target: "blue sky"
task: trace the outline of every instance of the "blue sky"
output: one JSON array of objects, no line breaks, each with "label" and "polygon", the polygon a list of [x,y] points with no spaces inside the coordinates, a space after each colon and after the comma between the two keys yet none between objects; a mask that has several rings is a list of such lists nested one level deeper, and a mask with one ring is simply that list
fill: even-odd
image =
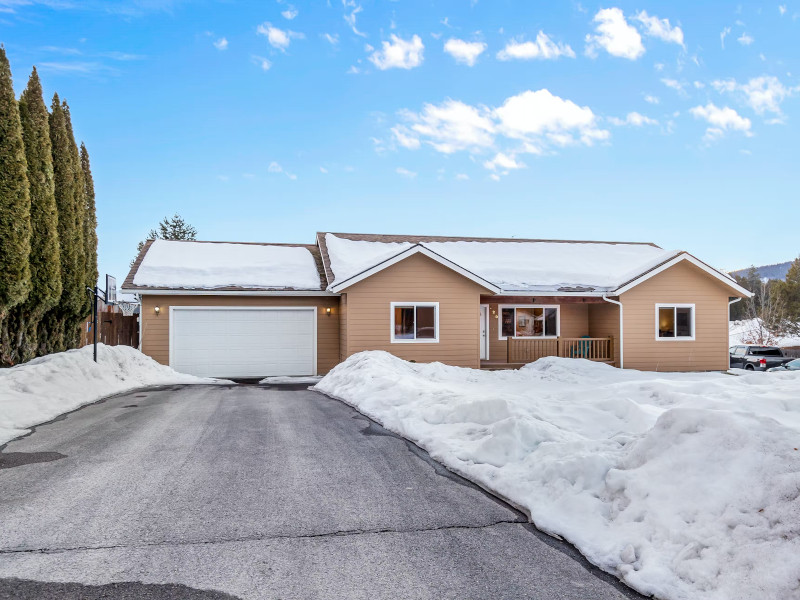
[{"label": "blue sky", "polygon": [[198,228],[200,239],[311,243],[316,230],[365,232],[652,241],[664,247],[686,249],[721,269],[791,260],[800,253],[798,140],[800,136],[800,3],[653,2],[581,3],[490,0],[276,2],[132,0],[0,0],[0,40],[6,45],[18,92],[23,89],[32,66],[39,67],[48,100],[55,90],[71,104],[76,134],[91,152],[98,199],[100,270],[123,278],[136,245],[163,216],[178,212]]}]

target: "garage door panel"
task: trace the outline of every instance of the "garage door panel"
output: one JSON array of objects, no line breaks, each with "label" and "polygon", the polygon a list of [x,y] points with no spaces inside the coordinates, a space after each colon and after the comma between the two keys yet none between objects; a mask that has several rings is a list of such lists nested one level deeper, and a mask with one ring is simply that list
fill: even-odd
[{"label": "garage door panel", "polygon": [[171,313],[171,366],[179,371],[202,376],[235,377],[258,377],[274,375],[311,375],[315,373],[315,330],[316,310],[301,310],[286,308],[219,308],[205,309],[185,307],[174,307]]}]

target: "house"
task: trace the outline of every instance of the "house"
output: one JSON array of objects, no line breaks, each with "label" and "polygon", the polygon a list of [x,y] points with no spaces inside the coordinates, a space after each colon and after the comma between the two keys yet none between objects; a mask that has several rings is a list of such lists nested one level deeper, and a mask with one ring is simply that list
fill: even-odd
[{"label": "house", "polygon": [[120,291],[141,297],[141,350],[156,360],[184,372],[207,376],[244,377],[323,374],[352,354],[366,350],[385,350],[405,359],[420,362],[437,361],[463,367],[510,368],[550,355],[603,361],[624,368],[671,371],[727,370],[729,304],[751,294],[728,276],[684,251],[666,251],[654,244],[642,243],[319,233],[312,245],[151,240],[141,251]]}]

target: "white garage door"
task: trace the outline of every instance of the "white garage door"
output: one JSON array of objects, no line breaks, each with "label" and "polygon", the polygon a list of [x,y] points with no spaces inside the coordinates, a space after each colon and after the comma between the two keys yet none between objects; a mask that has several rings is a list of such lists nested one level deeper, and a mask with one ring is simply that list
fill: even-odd
[{"label": "white garage door", "polygon": [[203,376],[226,377],[261,377],[275,375],[316,375],[316,308],[210,307],[170,307],[170,366],[180,372]]}]

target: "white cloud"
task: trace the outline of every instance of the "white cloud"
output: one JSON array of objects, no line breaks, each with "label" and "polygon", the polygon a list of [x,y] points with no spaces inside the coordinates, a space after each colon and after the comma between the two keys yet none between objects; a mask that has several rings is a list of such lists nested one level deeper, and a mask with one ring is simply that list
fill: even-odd
[{"label": "white cloud", "polygon": [[326,174],[329,172],[327,168],[320,166],[319,169],[322,174]]},{"label": "white cloud", "polygon": [[401,146],[408,149],[417,149],[420,147],[421,143],[418,137],[405,126],[399,125],[391,129],[392,134],[396,142]]},{"label": "white cloud", "polygon": [[750,131],[751,127],[751,121],[740,115],[733,109],[729,107],[719,108],[711,102],[704,106],[697,106],[690,109],[690,113],[696,118],[706,120],[710,126],[706,130],[704,137],[705,142],[711,142],[723,137],[726,132],[731,131],[739,131],[743,132],[748,136],[752,135]]},{"label": "white cloud", "polygon": [[679,94],[684,95],[686,94],[684,87],[684,84],[677,80],[669,78],[662,78],[661,81],[664,85],[678,92]]},{"label": "white cloud", "polygon": [[411,123],[410,128],[417,137],[425,138],[425,142],[440,152],[448,154],[461,150],[472,150],[492,146],[495,125],[485,109],[480,109],[461,102],[448,99],[440,105],[425,104],[421,113],[417,114],[405,111],[401,114]]},{"label": "white cloud", "polygon": [[644,100],[649,103],[652,104],[658,104],[660,103],[660,99],[653,95],[649,95],[649,94],[644,96]]},{"label": "white cloud", "polygon": [[272,161],[268,167],[268,172],[272,174],[282,174],[286,175],[289,179],[294,180],[298,179],[296,175],[288,172],[278,163],[276,161]]},{"label": "white cloud", "polygon": [[784,86],[777,77],[764,75],[752,78],[746,83],[738,83],[735,79],[717,80],[713,81],[711,85],[720,93],[734,93],[740,96],[747,105],[760,115],[770,112],[782,117],[781,103],[787,98],[800,91],[800,87],[793,88]]},{"label": "white cloud", "polygon": [[264,57],[255,55],[252,55],[251,58],[252,62],[257,65],[264,71],[268,71],[272,65],[271,61]]},{"label": "white cloud", "polygon": [[617,8],[600,9],[594,17],[593,22],[597,23],[596,28],[596,34],[586,34],[586,54],[591,57],[596,57],[598,47],[602,48],[612,55],[632,60],[636,60],[645,53],[640,34],[636,29],[627,22],[621,9]]},{"label": "white cloud", "polygon": [[610,117],[608,120],[613,124],[619,126],[629,125],[636,127],[640,127],[644,125],[657,125],[658,121],[634,111],[629,113],[628,114],[625,119],[621,119],[614,117]]},{"label": "white cloud", "polygon": [[411,179],[416,177],[417,173],[409,170],[402,167],[397,167],[395,171],[400,175]]},{"label": "white cloud", "polygon": [[505,61],[515,59],[527,60],[530,59],[556,59],[562,56],[573,58],[576,56],[570,45],[553,42],[543,31],[539,31],[536,40],[524,42],[513,40],[508,43],[504,49],[497,53],[497,59]]},{"label": "white cloud", "polygon": [[484,161],[483,166],[488,169],[495,171],[499,169],[507,171],[508,170],[519,169],[526,167],[523,163],[517,161],[514,156],[499,152],[490,160]]},{"label": "white cloud", "polygon": [[219,50],[222,51],[226,50],[228,47],[228,40],[224,37],[222,37],[217,40],[213,42],[214,47]]},{"label": "white cloud", "polygon": [[748,46],[752,44],[755,41],[753,37],[746,33],[742,33],[742,35],[741,36],[737,38],[737,40],[741,45]]},{"label": "white cloud", "polygon": [[720,34],[721,46],[723,50],[725,47],[725,38],[731,33],[731,29],[730,27],[725,27],[721,32]]},{"label": "white cloud", "polygon": [[294,6],[290,5],[287,9],[281,12],[281,14],[284,18],[288,20],[292,20],[298,16],[299,12]]},{"label": "white cloud", "polygon": [[655,16],[651,16],[644,10],[636,14],[633,18],[644,25],[646,35],[660,39],[663,41],[673,43],[684,46],[684,36],[681,28],[677,25],[672,27],[668,19],[660,19]]},{"label": "white cloud", "polygon": [[782,16],[787,12],[787,8],[786,5],[779,5],[778,10],[779,10],[779,14]]},{"label": "white cloud", "polygon": [[339,41],[339,35],[337,34],[333,34],[326,33],[322,34],[323,39],[324,39],[332,45],[334,46],[338,45]]},{"label": "white cloud", "polygon": [[257,34],[267,37],[269,44],[284,52],[289,46],[292,39],[300,39],[304,38],[304,34],[288,30],[282,30],[273,26],[270,22],[265,22],[257,27]]},{"label": "white cloud", "polygon": [[410,69],[421,65],[423,61],[424,44],[419,36],[415,35],[409,40],[404,40],[393,34],[390,35],[391,42],[383,41],[381,49],[377,50],[369,56],[369,60],[380,70],[384,70],[392,68]]},{"label": "white cloud", "polygon": [[[525,167],[518,157],[524,154],[542,154],[555,148],[578,144],[590,146],[609,137],[609,131],[600,128],[597,118],[591,109],[554,95],[546,89],[529,91],[507,98],[500,107],[475,106],[449,99],[438,105],[426,104],[419,113],[406,110],[399,113],[404,122],[391,129],[394,141],[405,148],[416,149],[424,144],[444,154],[466,151],[476,155],[491,152],[491,158],[483,159],[482,166],[501,173]],[[648,118],[640,116],[642,123]],[[632,122],[638,119],[632,116]]]},{"label": "white cloud", "polygon": [[458,180],[468,180],[470,179],[469,175],[468,175],[464,173],[458,173],[460,174],[456,174],[455,178]]},{"label": "white cloud", "polygon": [[366,38],[366,34],[357,29],[357,15],[363,10],[361,5],[359,5],[353,0],[342,0],[343,7],[347,11],[343,18],[355,34]]},{"label": "white cloud", "polygon": [[459,63],[465,64],[473,67],[477,59],[487,48],[487,44],[480,42],[469,42],[455,38],[450,38],[444,45],[444,51],[449,54]]}]

